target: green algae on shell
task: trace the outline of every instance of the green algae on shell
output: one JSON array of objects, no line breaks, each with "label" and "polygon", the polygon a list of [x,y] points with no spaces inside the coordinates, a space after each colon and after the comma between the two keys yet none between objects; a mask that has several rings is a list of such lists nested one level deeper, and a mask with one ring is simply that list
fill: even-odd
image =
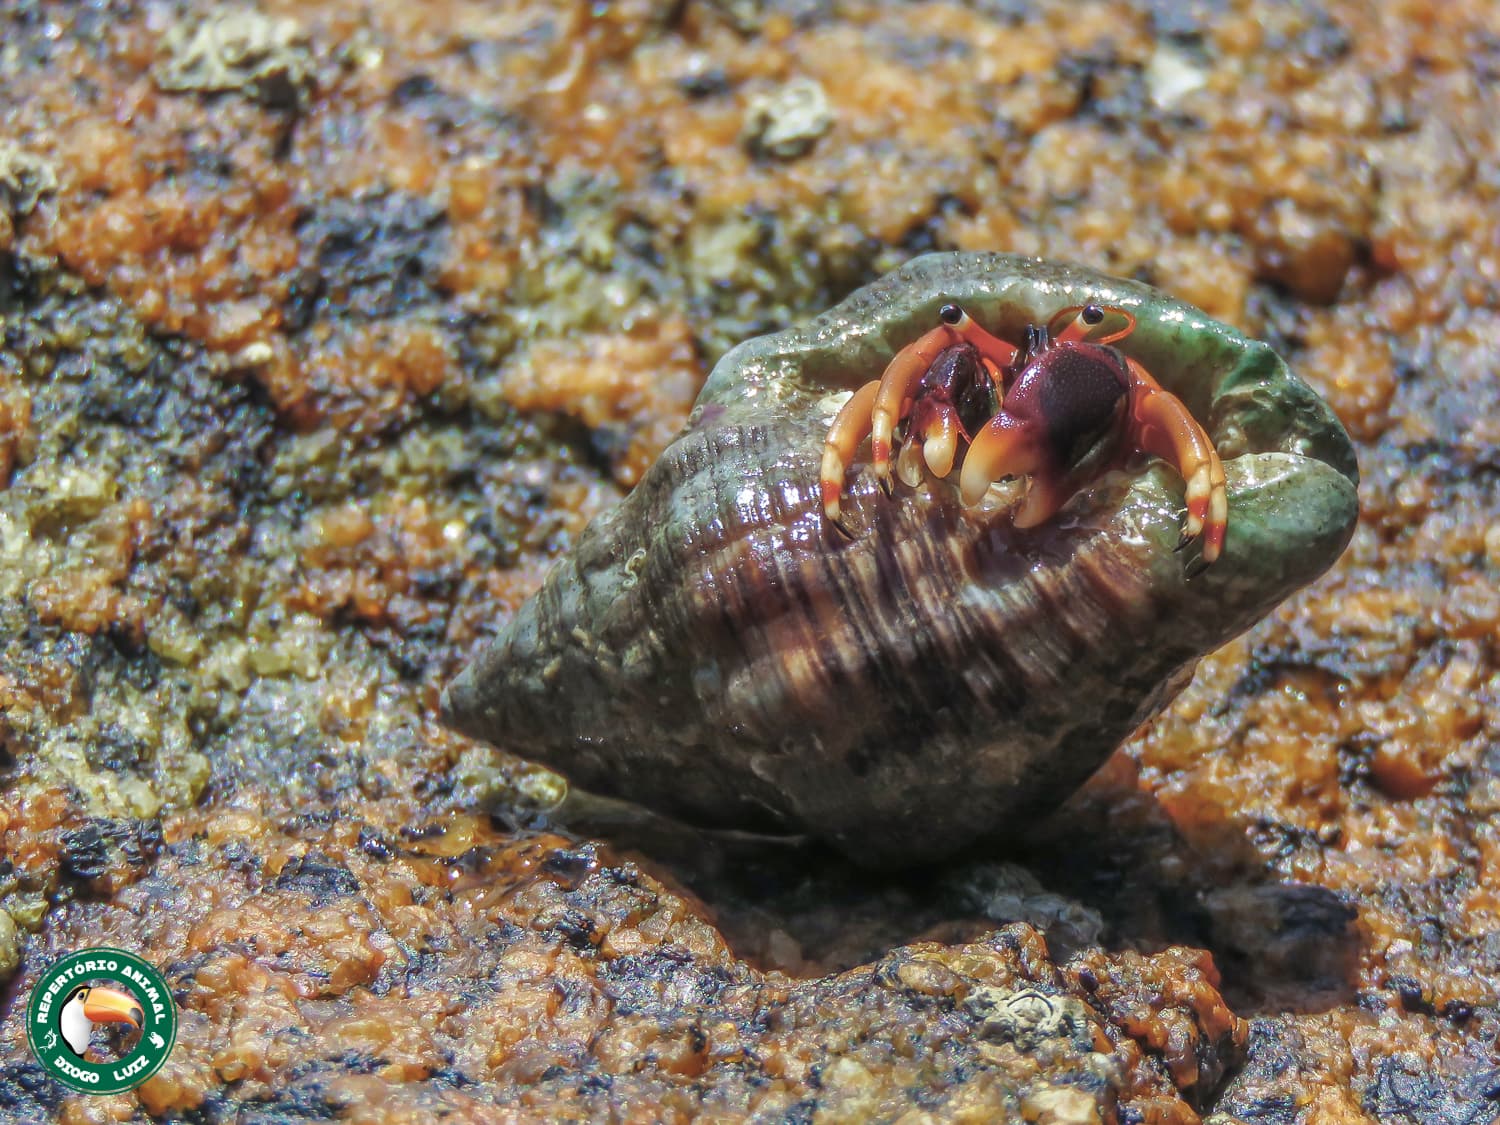
[{"label": "green algae on shell", "polygon": [[[865,864],[899,865],[934,859],[979,840],[1012,837],[1078,787],[1133,730],[1168,704],[1199,660],[1331,567],[1351,537],[1358,513],[1354,450],[1333,412],[1268,347],[1147,286],[1070,265],[1005,255],[952,253],[924,256],[869,285],[805,326],[745,342],[726,354],[709,377],[687,426],[622,504],[594,522],[526,604],[446,691],[443,712],[455,728],[551,766],[575,784],[702,827],[821,837]],[[1157,460],[1099,478],[1042,528],[1014,530],[1004,504],[962,509],[952,484],[934,481],[887,496],[855,462],[844,506],[851,538],[824,520],[817,483],[824,436],[844,394],[879,374],[898,349],[928,329],[947,301],[957,301],[989,330],[1012,341],[1065,306],[1095,303],[1129,309],[1138,327],[1120,346],[1188,405],[1219,447],[1229,487],[1229,521],[1223,556],[1201,573],[1190,551],[1177,551],[1183,506],[1181,478]]]}]

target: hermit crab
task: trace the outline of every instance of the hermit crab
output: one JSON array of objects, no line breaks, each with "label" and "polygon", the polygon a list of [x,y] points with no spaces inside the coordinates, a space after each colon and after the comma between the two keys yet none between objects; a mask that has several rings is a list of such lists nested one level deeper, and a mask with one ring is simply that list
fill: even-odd
[{"label": "hermit crab", "polygon": [[[922,257],[866,287],[806,325],[739,344],[715,366],[685,428],[624,501],[590,525],[545,581],[445,691],[444,715],[459,730],[549,765],[582,790],[618,798],[700,827],[819,838],[870,865],[911,865],[1018,835],[1083,782],[1123,740],[1170,701],[1200,659],[1330,567],[1348,542],[1357,514],[1354,450],[1334,415],[1273,351],[1152,288],[1069,265],[997,254],[945,254]],[[1113,349],[1125,369],[1126,390],[1097,395],[1083,420],[1046,402],[1054,341],[1064,350]],[[990,480],[1023,472],[1031,483],[1020,501]],[[895,391],[882,399],[879,381],[899,355]],[[1024,440],[987,443],[1015,420]],[[1028,408],[1050,428],[1025,430]],[[871,438],[868,464],[859,459],[866,426]],[[1184,530],[1201,547],[1181,551]]]},{"label": "hermit crab", "polygon": [[821,485],[826,515],[838,522],[845,466],[866,434],[871,435],[872,467],[879,478],[888,478],[893,427],[899,419],[908,418],[897,473],[908,486],[920,485],[924,468],[940,479],[951,472],[960,442],[967,446],[959,491],[965,504],[972,505],[1001,477],[1027,474],[1030,488],[1013,515],[1014,527],[1031,528],[1049,519],[1118,450],[1151,452],[1175,464],[1186,483],[1184,543],[1203,534],[1202,560],[1213,563],[1222,548],[1228,506],[1222,464],[1208,435],[1176,396],[1162,389],[1139,362],[1108,346],[1130,335],[1137,323],[1131,313],[1094,304],[1064,308],[1043,326],[1029,325],[1021,348],[992,336],[956,303],[938,310],[939,325],[899,351],[880,379],[865,384],[843,406],[829,431],[822,459]]}]

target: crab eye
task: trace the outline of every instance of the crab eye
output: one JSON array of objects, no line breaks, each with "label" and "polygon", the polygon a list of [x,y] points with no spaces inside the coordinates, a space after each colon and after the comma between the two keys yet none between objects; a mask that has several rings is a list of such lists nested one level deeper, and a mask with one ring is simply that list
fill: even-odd
[{"label": "crab eye", "polygon": [[1135,316],[1119,307],[1090,304],[1065,308],[1054,315],[1047,326],[1053,339],[1060,342],[1088,342],[1098,344],[1108,344],[1124,338],[1132,332],[1136,323]]},{"label": "crab eye", "polygon": [[950,303],[942,306],[939,311],[939,317],[942,322],[950,326],[957,326],[964,318],[964,312],[958,305]]}]

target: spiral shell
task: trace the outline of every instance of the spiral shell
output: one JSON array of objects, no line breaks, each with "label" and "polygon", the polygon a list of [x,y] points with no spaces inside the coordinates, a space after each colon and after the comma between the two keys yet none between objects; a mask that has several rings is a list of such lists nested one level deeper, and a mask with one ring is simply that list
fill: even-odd
[{"label": "spiral shell", "polygon": [[[864,863],[895,865],[930,860],[980,839],[1011,836],[1068,795],[1138,726],[1168,703],[1201,656],[1226,642],[1333,564],[1349,540],[1357,517],[1355,453],[1335,415],[1269,348],[1150,288],[1069,265],[988,253],[927,255],[867,286],[807,325],[738,345],[713,370],[686,428],[621,505],[594,522],[536,593],[444,694],[445,716],[458,729],[549,765],[577,784],[701,826],[820,836]],[[824,520],[818,490],[820,452],[830,419],[847,392],[881,372],[896,350],[931,326],[942,303],[957,300],[992,332],[1013,340],[1063,306],[1096,303],[1131,310],[1139,323],[1125,348],[1186,404],[1212,436],[1223,458],[1231,501],[1225,554],[1202,574],[1178,551],[1183,483],[1159,461],[1102,476],[1042,528],[1014,530],[1004,504],[965,510],[945,482],[884,494],[868,475],[852,476],[845,505],[852,538]]]}]

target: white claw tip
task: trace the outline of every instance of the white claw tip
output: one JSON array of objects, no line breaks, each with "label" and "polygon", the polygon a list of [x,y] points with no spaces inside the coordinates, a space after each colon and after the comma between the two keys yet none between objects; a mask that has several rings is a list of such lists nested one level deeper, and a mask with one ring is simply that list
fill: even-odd
[{"label": "white claw tip", "polygon": [[923,473],[921,464],[916,451],[916,444],[909,440],[902,445],[896,459],[897,474],[904,484],[912,488],[916,488],[922,483]]},{"label": "white claw tip", "polygon": [[923,450],[927,465],[938,478],[944,478],[951,472],[956,453],[956,443],[952,434],[945,433],[930,436],[925,443]]}]

